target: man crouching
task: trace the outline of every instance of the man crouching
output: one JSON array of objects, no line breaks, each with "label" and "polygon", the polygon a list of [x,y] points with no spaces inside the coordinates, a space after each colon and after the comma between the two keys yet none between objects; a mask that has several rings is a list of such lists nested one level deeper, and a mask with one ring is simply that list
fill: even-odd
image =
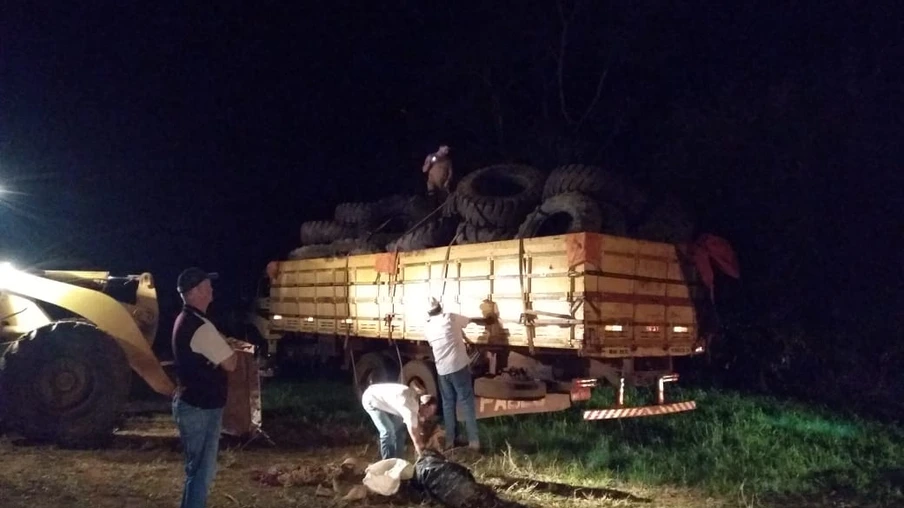
[{"label": "man crouching", "polygon": [[371,418],[379,433],[381,459],[402,458],[406,441],[405,430],[411,438],[417,455],[421,454],[426,444],[420,430],[426,420],[434,416],[437,408],[437,399],[429,394],[421,395],[415,389],[399,383],[377,383],[369,386],[362,394],[362,405]]}]

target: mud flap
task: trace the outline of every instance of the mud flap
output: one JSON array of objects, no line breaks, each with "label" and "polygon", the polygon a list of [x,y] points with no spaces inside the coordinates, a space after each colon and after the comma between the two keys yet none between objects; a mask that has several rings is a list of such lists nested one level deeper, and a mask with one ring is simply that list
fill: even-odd
[{"label": "mud flap", "polygon": [[237,362],[237,368],[227,376],[229,380],[227,402],[224,410],[222,426],[222,433],[241,438],[252,438],[262,432],[261,393],[260,375],[258,366],[254,356],[252,344],[234,346]]}]

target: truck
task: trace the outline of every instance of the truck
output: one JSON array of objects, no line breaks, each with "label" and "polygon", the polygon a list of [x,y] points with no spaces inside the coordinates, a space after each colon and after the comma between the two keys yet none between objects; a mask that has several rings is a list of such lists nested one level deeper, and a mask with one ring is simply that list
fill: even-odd
[{"label": "truck", "polygon": [[[431,350],[423,335],[430,297],[441,301],[444,311],[475,317],[492,315],[498,318],[493,326],[470,325],[464,330],[470,354],[478,418],[559,411],[591,398],[592,389],[611,387],[614,403],[609,407],[583,410],[583,419],[594,420],[660,415],[695,410],[695,401],[669,401],[665,395],[665,386],[678,380],[674,361],[704,353],[714,331],[710,296],[713,262],[706,245],[719,238],[708,235],[688,245],[650,241],[602,233],[581,232],[412,250],[272,261],[259,282],[257,309],[253,316],[259,338],[267,341],[271,354],[280,364],[303,361],[311,365],[333,364],[349,371],[359,393],[370,383],[395,380],[439,396]],[[645,404],[629,406],[624,399],[626,386],[655,388],[656,398]]]},{"label": "truck", "polygon": [[[159,325],[159,309],[154,277],[149,273],[116,276],[108,271],[18,269],[8,261],[0,264],[0,421],[3,427],[33,440],[55,443],[65,448],[92,448],[108,444],[133,392],[131,388],[140,380],[157,394],[168,397],[174,392],[174,381],[152,349]],[[258,392],[254,383],[257,378],[248,374],[251,356],[241,343],[235,342],[234,347],[240,354],[240,368],[230,375],[230,398],[224,426],[229,434],[253,434],[260,422]]]}]

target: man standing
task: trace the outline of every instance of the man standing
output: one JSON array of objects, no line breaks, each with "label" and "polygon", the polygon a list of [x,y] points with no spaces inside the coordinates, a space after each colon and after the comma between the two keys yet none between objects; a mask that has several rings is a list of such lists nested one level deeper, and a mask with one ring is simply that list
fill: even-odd
[{"label": "man standing", "polygon": [[458,401],[463,405],[465,424],[469,448],[480,451],[480,446],[473,389],[473,381],[469,366],[470,360],[468,356],[462,329],[472,322],[484,326],[494,323],[494,318],[470,318],[456,313],[444,313],[441,304],[434,298],[430,298],[430,306],[424,332],[425,337],[432,349],[439,380],[440,393],[442,398],[443,412],[447,448],[454,446],[456,433],[456,408]]},{"label": "man standing", "polygon": [[236,370],[237,359],[231,347],[205,314],[214,297],[211,280],[217,278],[217,274],[206,272],[198,268],[188,268],[178,276],[177,287],[184,304],[181,312],[175,320],[172,338],[172,348],[178,381],[178,386],[173,398],[172,410],[184,449],[185,479],[181,503],[182,508],[205,508],[209,489],[217,470],[217,457],[223,412],[227,398],[228,379],[227,373]]},{"label": "man standing", "polygon": [[406,439],[404,433],[406,429],[411,438],[418,457],[426,444],[419,431],[423,423],[435,414],[437,402],[434,396],[428,394],[420,395],[415,389],[400,383],[376,383],[369,386],[363,393],[361,403],[371,418],[379,433],[381,459],[402,458]]}]

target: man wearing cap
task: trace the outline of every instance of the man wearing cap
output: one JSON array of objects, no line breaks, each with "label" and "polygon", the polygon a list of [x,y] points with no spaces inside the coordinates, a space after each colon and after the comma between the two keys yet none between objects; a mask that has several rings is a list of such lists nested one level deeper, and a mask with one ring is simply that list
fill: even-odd
[{"label": "man wearing cap", "polygon": [[418,393],[415,389],[401,383],[376,383],[369,386],[362,394],[362,405],[371,418],[379,433],[381,459],[402,458],[406,439],[404,433],[406,429],[411,438],[418,456],[422,453],[425,443],[419,431],[424,422],[436,413],[437,400],[431,395]]},{"label": "man wearing cap", "polygon": [[444,313],[440,302],[434,298],[429,298],[428,319],[424,329],[424,336],[430,345],[432,350],[439,380],[439,386],[443,404],[443,417],[445,430],[446,448],[454,447],[457,421],[456,416],[457,402],[463,405],[465,425],[469,448],[480,451],[472,376],[470,370],[470,360],[467,352],[463,330],[470,323],[486,326],[494,323],[495,319],[491,316],[484,318],[472,318],[454,313]]},{"label": "man wearing cap", "polygon": [[177,288],[183,301],[183,309],[175,320],[172,338],[172,349],[178,382],[178,386],[173,398],[173,416],[178,427],[184,451],[186,477],[180,507],[185,508],[205,507],[209,489],[217,470],[217,457],[223,412],[226,403],[228,383],[227,373],[236,370],[237,359],[231,347],[205,314],[213,298],[212,280],[218,276],[195,267],[184,270],[178,277]]}]

